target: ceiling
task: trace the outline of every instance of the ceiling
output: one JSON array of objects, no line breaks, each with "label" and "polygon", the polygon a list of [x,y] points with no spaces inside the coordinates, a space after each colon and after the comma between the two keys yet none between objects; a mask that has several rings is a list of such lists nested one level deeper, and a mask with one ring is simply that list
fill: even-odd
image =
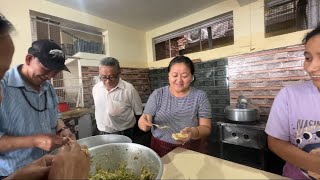
[{"label": "ceiling", "polygon": [[105,19],[130,27],[143,31],[147,31],[164,25],[182,18],[186,16],[202,10],[216,4],[217,4],[225,0],[46,0],[51,2],[96,16]]}]

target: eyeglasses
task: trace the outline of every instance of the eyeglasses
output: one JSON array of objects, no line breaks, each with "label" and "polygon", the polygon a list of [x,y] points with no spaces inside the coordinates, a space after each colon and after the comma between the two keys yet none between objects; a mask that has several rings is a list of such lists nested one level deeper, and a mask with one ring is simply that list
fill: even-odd
[{"label": "eyeglasses", "polygon": [[118,78],[119,74],[115,75],[117,76],[103,76],[99,75],[100,80],[105,81],[107,80],[112,81],[116,80]]}]

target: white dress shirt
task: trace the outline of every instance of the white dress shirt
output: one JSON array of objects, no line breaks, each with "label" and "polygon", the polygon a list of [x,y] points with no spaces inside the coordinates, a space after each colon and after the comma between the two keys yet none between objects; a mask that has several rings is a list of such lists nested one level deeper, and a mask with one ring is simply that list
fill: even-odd
[{"label": "white dress shirt", "polygon": [[142,115],[142,103],[138,93],[133,86],[133,85],[125,81],[120,78],[117,86],[109,91],[106,88],[102,82],[97,83],[93,88],[92,92],[94,100],[95,108],[95,116],[97,124],[98,131],[103,131],[109,133],[126,130],[126,129],[134,127],[136,120],[135,115]]}]

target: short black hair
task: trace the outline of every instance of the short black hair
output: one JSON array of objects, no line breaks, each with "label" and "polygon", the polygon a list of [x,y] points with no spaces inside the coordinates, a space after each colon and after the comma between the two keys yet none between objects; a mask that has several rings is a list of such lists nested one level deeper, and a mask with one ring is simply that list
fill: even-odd
[{"label": "short black hair", "polygon": [[175,56],[177,57],[173,58],[169,64],[168,69],[168,71],[169,73],[172,66],[173,65],[179,63],[184,63],[190,70],[192,75],[194,75],[194,65],[192,61],[189,57],[183,56]]},{"label": "short black hair", "polygon": [[14,29],[12,24],[4,17],[6,16],[3,16],[0,12],[0,36],[2,36],[6,35]]},{"label": "short black hair", "polygon": [[310,32],[306,34],[302,41],[303,44],[305,44],[309,41],[308,40],[317,35],[320,34],[320,24],[318,24],[317,27]]}]

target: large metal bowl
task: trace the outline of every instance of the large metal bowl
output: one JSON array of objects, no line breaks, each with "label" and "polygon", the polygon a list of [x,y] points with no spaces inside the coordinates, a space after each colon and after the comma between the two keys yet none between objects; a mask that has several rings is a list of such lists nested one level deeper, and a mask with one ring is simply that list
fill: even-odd
[{"label": "large metal bowl", "polygon": [[82,145],[86,145],[89,149],[90,148],[101,145],[112,143],[132,143],[132,141],[129,137],[122,135],[112,134],[109,134],[105,135],[101,135],[93,136],[85,138],[84,138],[77,140],[78,143]]},{"label": "large metal bowl", "polygon": [[[102,135],[92,136],[85,138],[83,138],[76,141],[81,145],[86,145],[89,149],[96,146],[113,143],[132,143],[132,141],[129,137],[122,135],[112,134],[108,134],[106,135]],[[58,152],[59,148],[57,148],[50,152],[50,154],[55,154]]]},{"label": "large metal bowl", "polygon": [[135,175],[140,175],[141,169],[144,167],[148,168],[154,175],[155,179],[160,179],[162,175],[163,171],[163,165],[161,160],[159,156],[151,149],[145,146],[139,144],[131,143],[112,143],[114,144],[109,144],[97,146],[89,149],[91,158],[91,162],[90,175],[94,175],[96,172],[96,167],[102,168],[104,170],[108,170],[113,171],[122,163],[127,162],[127,168],[133,171]]}]

